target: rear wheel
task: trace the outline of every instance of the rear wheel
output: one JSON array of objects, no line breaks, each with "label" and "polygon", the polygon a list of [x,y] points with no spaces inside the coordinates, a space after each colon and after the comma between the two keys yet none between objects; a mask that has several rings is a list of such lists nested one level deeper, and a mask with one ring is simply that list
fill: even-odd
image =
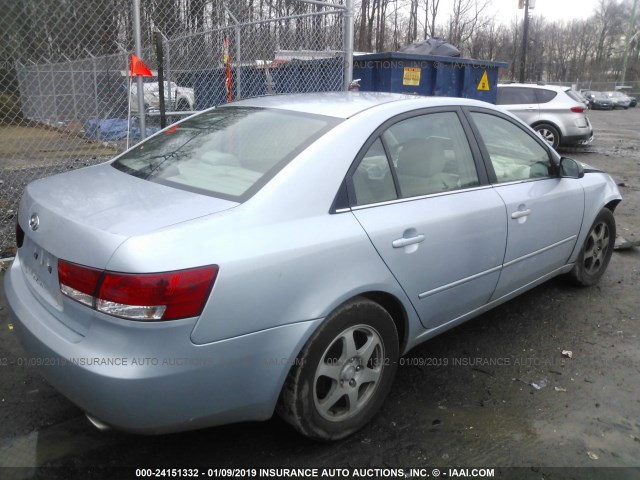
[{"label": "rear wheel", "polygon": [[555,149],[557,148],[560,142],[560,134],[556,127],[552,125],[548,124],[540,124],[533,127],[535,131],[539,132],[540,135]]},{"label": "rear wheel", "polygon": [[395,376],[399,354],[399,345],[396,327],[389,313],[376,303],[364,298],[357,298],[340,307],[318,328],[301,352],[284,385],[278,409],[278,413],[299,432],[308,437],[325,441],[341,439],[355,432],[364,426],[380,408],[389,392]]},{"label": "rear wheel", "polygon": [[600,211],[593,224],[586,238],[575,265],[570,274],[574,283],[580,286],[591,286],[598,282],[606,270],[612,254],[616,235],[616,226],[615,219],[612,213],[609,209],[605,208]]}]

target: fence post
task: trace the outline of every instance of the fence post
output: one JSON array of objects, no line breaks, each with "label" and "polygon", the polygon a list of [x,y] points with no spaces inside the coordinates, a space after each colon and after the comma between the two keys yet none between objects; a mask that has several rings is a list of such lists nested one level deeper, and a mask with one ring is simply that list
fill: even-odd
[{"label": "fence post", "polygon": [[[144,104],[144,94],[143,81],[141,76],[137,74],[136,78],[137,86],[138,108],[138,116],[141,139],[143,141],[146,137],[146,130]],[[133,0],[133,19],[134,35],[136,55],[142,59],[141,33],[140,14],[140,0]],[[128,95],[132,94],[129,90]],[[128,73],[130,76],[130,71]]]},{"label": "fence post", "polygon": [[345,0],[346,9],[344,15],[344,43],[345,53],[344,90],[347,91],[353,79],[353,59],[354,37],[354,0]]},{"label": "fence post", "polygon": [[225,9],[230,17],[234,23],[234,29],[236,40],[236,99],[238,100],[242,98],[241,93],[241,52],[240,31],[239,22],[232,13],[226,6]]},{"label": "fence post", "polygon": [[76,88],[74,70],[73,65],[73,61],[65,55],[63,55],[67,60],[69,65],[69,69],[71,78],[71,82],[73,102],[74,121],[78,120],[79,114],[78,116],[77,99]]},{"label": "fence post", "polygon": [[166,128],[166,109],[164,93],[164,68],[163,61],[164,63],[163,40],[161,32],[157,31],[155,33],[155,38],[157,58],[158,85],[160,116],[160,124],[161,128]]},{"label": "fence post", "polygon": [[58,112],[56,84],[56,75],[54,71],[54,64],[50,62],[51,81],[52,85],[52,89],[53,107],[55,117],[55,123],[57,124],[59,120],[59,116]]},{"label": "fence post", "polygon": [[[175,100],[172,101],[172,87],[171,80],[172,82],[171,65],[171,54],[170,56],[171,47],[168,38],[163,35],[164,40],[166,44],[166,74],[168,90],[168,97],[171,105],[170,110],[174,110],[177,106]],[[173,123],[173,117],[169,117],[169,123]],[[177,98],[177,93],[173,95]]]},{"label": "fence post", "polygon": [[85,47],[85,52],[92,58],[94,85],[94,93],[95,115],[96,120],[99,114],[99,103],[98,90],[97,67],[97,61],[95,57]]}]

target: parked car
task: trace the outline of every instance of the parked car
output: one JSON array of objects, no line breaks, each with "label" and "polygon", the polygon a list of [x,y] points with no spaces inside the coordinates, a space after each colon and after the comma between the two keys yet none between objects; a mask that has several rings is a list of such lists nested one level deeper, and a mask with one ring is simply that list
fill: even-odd
[{"label": "parked car", "polygon": [[621,92],[617,91],[608,91],[604,93],[614,102],[614,108],[628,109],[631,104],[631,100],[628,96]]},{"label": "parked car", "polygon": [[233,422],[270,419],[275,410],[305,436],[323,440],[341,439],[363,427],[380,408],[392,386],[400,356],[420,343],[563,273],[580,286],[594,285],[603,275],[611,256],[617,229],[613,213],[622,196],[608,174],[559,155],[528,126],[509,113],[486,103],[467,99],[345,92],[261,97],[212,108],[166,128],[107,163],[38,180],[28,185],[20,202],[16,228],[17,254],[4,280],[6,297],[17,333],[28,355],[48,360],[41,371],[51,384],[85,411],[94,424],[143,433],[180,431]]},{"label": "parked car", "polygon": [[584,105],[589,106],[589,100],[584,96],[582,92],[577,92],[579,91],[572,90],[572,92],[575,96],[577,100],[584,104]]},{"label": "parked car", "polygon": [[[193,110],[195,105],[195,94],[193,88],[179,86],[174,82],[164,81],[164,88],[165,108],[169,111],[186,111]],[[158,80],[153,77],[146,77],[143,85],[145,110],[158,110],[160,107],[160,100]],[[131,112],[138,113],[138,105],[137,84],[133,82],[130,88]]]},{"label": "parked car", "polygon": [[512,83],[513,84],[499,84],[497,92],[497,103],[517,116],[528,124],[555,148],[562,145],[587,144],[591,142],[593,137],[593,130],[590,122],[586,114],[587,108],[571,88],[546,85]]},{"label": "parked car", "polygon": [[589,107],[594,110],[610,110],[614,108],[614,103],[612,99],[608,97],[605,93],[596,91],[589,91],[585,93],[585,95],[589,102]]}]

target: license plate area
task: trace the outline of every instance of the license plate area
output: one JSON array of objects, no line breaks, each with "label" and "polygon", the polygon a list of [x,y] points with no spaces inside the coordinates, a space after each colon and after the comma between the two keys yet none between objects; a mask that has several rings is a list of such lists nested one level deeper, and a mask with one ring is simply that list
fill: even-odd
[{"label": "license plate area", "polygon": [[23,246],[20,250],[21,258],[21,262],[23,273],[28,283],[38,298],[44,301],[58,310],[62,308],[62,295],[59,288],[57,265],[58,259],[27,237],[26,236]]}]

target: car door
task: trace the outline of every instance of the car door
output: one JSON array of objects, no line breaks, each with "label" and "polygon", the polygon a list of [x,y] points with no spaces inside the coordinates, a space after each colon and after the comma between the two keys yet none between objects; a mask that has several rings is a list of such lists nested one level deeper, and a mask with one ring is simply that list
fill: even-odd
[{"label": "car door", "polygon": [[506,205],[508,232],[507,246],[499,281],[492,299],[496,299],[518,289],[526,286],[566,265],[570,255],[574,248],[581,227],[584,210],[584,191],[578,179],[562,178],[555,173],[548,147],[530,131],[512,119],[493,112],[479,110],[469,112],[475,126],[494,188]]},{"label": "car door", "polygon": [[401,119],[381,130],[365,145],[348,179],[349,198],[353,213],[370,238],[377,251],[409,297],[425,327],[432,328],[457,318],[485,304],[491,296],[497,284],[506,243],[506,227],[505,207],[500,197],[486,182],[486,172],[478,168],[478,155],[473,155],[458,111],[439,111]]},{"label": "car door", "polygon": [[521,119],[530,126],[539,120],[539,106],[536,94],[535,89],[526,87],[518,87],[500,86],[497,92],[497,104],[502,106],[509,111]]}]

